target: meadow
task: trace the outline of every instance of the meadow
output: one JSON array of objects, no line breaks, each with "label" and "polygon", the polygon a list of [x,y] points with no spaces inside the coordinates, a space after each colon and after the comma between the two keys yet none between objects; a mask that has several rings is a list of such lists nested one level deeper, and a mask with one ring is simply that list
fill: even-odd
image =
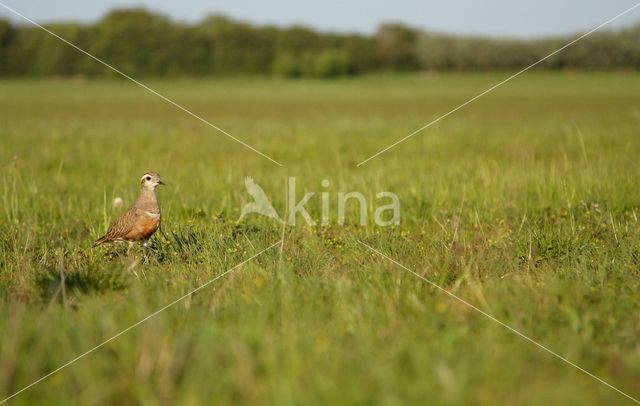
[{"label": "meadow", "polygon": [[[363,246],[364,242],[632,396],[640,399],[640,164],[640,76],[636,73],[529,72],[362,166],[356,164],[504,78],[508,73],[374,76],[332,81],[261,79],[257,78],[150,80],[145,83],[283,164],[274,164],[144,90],[125,80],[0,80],[0,396],[1,400],[275,243],[281,243],[15,397],[6,404],[380,404],[632,404],[631,400],[527,341]],[[261,185],[281,214],[286,210],[285,178],[295,176],[300,199],[303,191],[362,192],[375,210],[375,193],[392,190],[401,200],[401,223],[397,226],[358,225],[358,210],[350,205],[346,224],[338,225],[333,210],[329,226],[285,225],[253,214],[237,222],[242,205],[252,200],[243,187],[247,175]],[[163,214],[163,233],[153,236],[150,251],[116,245],[91,249],[91,245],[122,212],[111,204],[119,196],[129,205],[137,195],[141,174],[157,170],[168,185],[158,191]],[[318,197],[306,206],[316,220],[321,210]]]}]

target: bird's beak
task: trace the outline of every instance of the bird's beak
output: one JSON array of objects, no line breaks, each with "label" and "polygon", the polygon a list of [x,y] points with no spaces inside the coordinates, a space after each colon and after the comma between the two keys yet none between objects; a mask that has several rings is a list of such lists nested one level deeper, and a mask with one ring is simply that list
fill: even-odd
[{"label": "bird's beak", "polygon": [[160,184],[158,185],[167,185],[162,181],[157,182]]}]

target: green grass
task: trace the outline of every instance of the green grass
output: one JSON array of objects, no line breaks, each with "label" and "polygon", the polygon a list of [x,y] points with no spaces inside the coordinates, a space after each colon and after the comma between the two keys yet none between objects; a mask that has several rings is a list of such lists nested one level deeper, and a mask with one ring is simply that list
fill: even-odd
[{"label": "green grass", "polygon": [[[322,192],[321,181],[328,178],[333,223],[327,227],[287,226],[283,248],[271,250],[12,399],[10,404],[202,404],[215,403],[342,404],[626,404],[629,400],[358,244],[362,240],[636,398],[640,397],[640,302],[640,165],[640,76],[636,74],[531,73],[516,79],[358,169],[355,164],[502,79],[505,75],[433,75],[402,77],[370,77],[347,81],[184,80],[148,82],[151,86],[284,164],[277,166],[134,85],[123,81],[0,81],[0,399],[7,396],[282,238],[280,224],[254,215],[237,224],[241,206],[251,199],[244,190],[243,177],[252,176],[284,212],[284,177],[296,176],[300,199],[303,190]],[[136,248],[127,256],[125,247],[88,248],[120,213],[110,205],[116,195],[130,203],[136,194],[139,177],[147,170],[158,170],[169,185],[159,191],[166,237],[153,237],[153,254],[146,257]],[[383,189],[397,193],[402,203],[402,223],[397,227],[357,226],[357,213],[351,209],[346,226],[336,225],[337,191],[360,191],[371,199]],[[321,217],[318,197],[307,207],[315,218]]]}]

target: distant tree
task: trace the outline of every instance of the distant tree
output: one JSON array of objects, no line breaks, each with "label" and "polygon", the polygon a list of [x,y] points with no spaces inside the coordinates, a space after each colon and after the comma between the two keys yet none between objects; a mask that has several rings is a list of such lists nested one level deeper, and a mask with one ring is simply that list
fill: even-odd
[{"label": "distant tree", "polygon": [[[80,52],[38,28],[26,26],[18,26],[11,36],[11,42],[6,48],[6,56],[8,69],[15,75],[47,76],[58,75],[68,76],[77,74],[83,56]],[[69,41],[83,47],[85,31],[83,27],[77,24],[54,24],[47,27]]]},{"label": "distant tree", "polygon": [[[179,42],[180,36],[176,34],[175,26],[164,16],[141,9],[117,10],[110,13],[100,20],[93,31],[89,48],[91,52],[128,74],[159,76],[175,69],[175,65],[182,65],[183,48],[187,44]],[[96,73],[110,75],[115,75],[105,67],[99,65],[95,65],[86,72],[90,74]]]},{"label": "distant tree", "polygon": [[203,20],[197,27],[199,33],[209,40],[212,45],[212,51],[209,58],[213,73],[224,74],[265,74],[270,72],[275,55],[275,46],[277,31],[271,28],[257,28],[244,23],[239,23],[222,16],[212,16]]},{"label": "distant tree", "polygon": [[622,62],[621,60],[622,67],[630,69],[640,69],[640,24],[635,25],[620,32],[618,42],[619,40],[620,49],[622,53]]},{"label": "distant tree", "polygon": [[282,52],[277,55],[272,65],[271,71],[274,75],[282,77],[287,77],[292,78],[301,76],[303,73],[302,65],[300,56],[297,56],[289,52]]},{"label": "distant tree", "polygon": [[[80,61],[86,58],[82,53],[56,38],[35,28],[31,28],[31,32],[36,31],[40,32],[39,39],[39,46],[36,47],[36,53],[35,62],[32,68],[35,74],[45,76],[50,76],[54,75],[65,76],[75,75],[79,73]],[[46,27],[56,33],[70,42],[84,48],[86,44],[86,29],[82,25],[76,24],[57,24]]]},{"label": "distant tree", "polygon": [[378,30],[376,36],[377,50],[382,66],[387,69],[404,70],[416,70],[420,65],[416,52],[417,32],[411,28],[398,24],[384,24]]},{"label": "distant tree", "polygon": [[377,52],[375,40],[373,38],[360,35],[349,35],[342,37],[340,49],[348,54],[350,61],[350,73],[356,74],[363,72],[370,72],[380,70],[380,60]]},{"label": "distant tree", "polygon": [[349,55],[346,51],[333,49],[327,49],[316,53],[307,53],[304,58],[303,73],[307,76],[322,78],[332,78],[350,75],[355,72],[353,63]]},{"label": "distant tree", "polygon": [[[46,27],[129,75],[141,76],[271,74],[286,77],[306,76],[328,78],[378,71],[467,70],[520,69],[561,47],[575,37],[560,37],[535,40],[515,40],[438,34],[416,29],[399,24],[383,24],[373,36],[351,34],[321,33],[302,26],[284,28],[257,26],[216,15],[210,16],[195,25],[173,22],[165,16],[142,9],[113,10],[95,24],[56,23]],[[60,75],[117,76],[113,71],[38,28],[26,25],[14,25],[9,21],[0,19],[0,76],[45,76]],[[598,32],[539,64],[537,68],[556,69],[640,69],[640,24],[623,30]]]},{"label": "distant tree", "polygon": [[279,51],[286,51],[296,55],[301,55],[305,52],[317,50],[322,48],[322,36],[319,34],[308,28],[300,26],[295,26],[290,28],[279,30],[276,41],[276,49]]},{"label": "distant tree", "polygon": [[11,74],[13,68],[11,65],[12,63],[9,58],[10,54],[10,48],[11,44],[14,39],[15,31],[10,21],[5,19],[0,19],[0,75],[6,75]]},{"label": "distant tree", "polygon": [[601,32],[592,34],[586,42],[580,41],[557,56],[562,62],[563,68],[580,69],[594,69],[603,70],[619,68],[623,66],[625,53],[622,49],[623,45],[618,34],[610,32]]}]

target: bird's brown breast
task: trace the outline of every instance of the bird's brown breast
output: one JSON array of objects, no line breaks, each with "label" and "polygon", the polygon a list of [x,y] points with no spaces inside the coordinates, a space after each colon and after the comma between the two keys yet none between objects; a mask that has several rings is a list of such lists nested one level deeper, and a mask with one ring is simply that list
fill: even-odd
[{"label": "bird's brown breast", "polygon": [[140,240],[147,239],[153,235],[158,229],[160,224],[160,220],[159,215],[157,218],[146,215],[141,215],[136,219],[132,228],[124,237],[125,240]]}]

